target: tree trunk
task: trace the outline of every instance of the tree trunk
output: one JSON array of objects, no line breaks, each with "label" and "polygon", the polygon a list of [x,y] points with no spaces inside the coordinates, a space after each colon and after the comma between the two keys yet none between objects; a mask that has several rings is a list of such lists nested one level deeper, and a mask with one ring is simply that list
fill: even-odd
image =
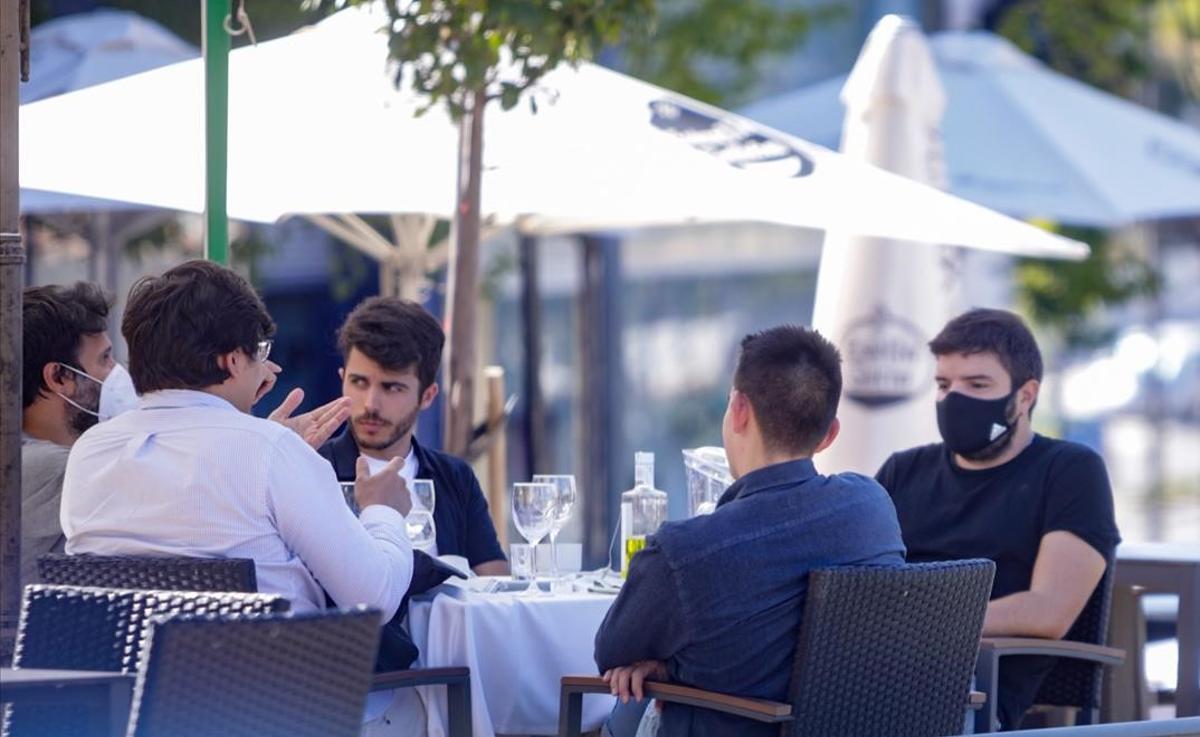
[{"label": "tree trunk", "polygon": [[477,362],[476,337],[478,299],[483,122],[486,97],[481,89],[471,95],[469,111],[462,118],[460,128],[456,207],[448,271],[447,323],[449,327],[444,385],[447,389],[444,444],[446,452],[458,455],[464,453],[470,440],[474,419],[475,379]]},{"label": "tree trunk", "polygon": [[6,666],[11,662],[20,606],[21,465],[20,460],[22,344],[22,298],[25,255],[19,228],[18,145],[18,80],[21,69],[23,19],[19,0],[0,0],[0,663]]}]

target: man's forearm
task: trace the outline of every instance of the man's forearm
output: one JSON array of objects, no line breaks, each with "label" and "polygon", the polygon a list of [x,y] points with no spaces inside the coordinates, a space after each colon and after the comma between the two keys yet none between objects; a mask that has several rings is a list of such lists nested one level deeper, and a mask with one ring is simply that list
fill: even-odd
[{"label": "man's forearm", "polygon": [[989,603],[984,625],[984,636],[1027,636],[1058,639],[1064,636],[1080,613],[1105,571],[1106,563],[1104,556],[1089,544],[1071,532],[1056,530],[1043,536],[1028,590],[995,599]]},{"label": "man's forearm", "polygon": [[1052,596],[1033,591],[1023,591],[990,601],[986,612],[982,635],[993,637],[1034,637],[1058,639],[1065,635],[1072,623],[1059,613],[1061,606]]},{"label": "man's forearm", "polygon": [[654,547],[648,547],[634,558],[630,574],[599,629],[595,642],[595,659],[601,672],[645,660],[667,660],[677,649],[682,626],[679,621],[682,611],[661,551]]},{"label": "man's forearm", "polygon": [[475,574],[479,576],[502,576],[509,575],[510,569],[508,561],[504,559],[483,562],[477,565],[472,569]]}]

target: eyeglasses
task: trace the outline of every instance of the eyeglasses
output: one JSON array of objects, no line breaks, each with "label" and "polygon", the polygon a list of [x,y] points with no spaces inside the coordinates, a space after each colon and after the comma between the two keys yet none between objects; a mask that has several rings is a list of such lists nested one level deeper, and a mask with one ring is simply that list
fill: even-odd
[{"label": "eyeglasses", "polygon": [[262,362],[266,361],[270,354],[273,344],[273,340],[262,340],[257,343],[254,355],[254,360],[258,362]]}]

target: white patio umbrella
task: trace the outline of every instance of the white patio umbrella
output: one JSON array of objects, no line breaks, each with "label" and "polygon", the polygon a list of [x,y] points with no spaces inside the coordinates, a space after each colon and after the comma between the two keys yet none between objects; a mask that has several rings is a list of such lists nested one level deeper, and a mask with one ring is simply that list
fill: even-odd
[{"label": "white patio umbrella", "polygon": [[[549,74],[539,94],[537,115],[524,106],[504,114],[494,107],[486,121],[484,211],[535,232],[711,221],[760,221],[908,239],[960,244],[1006,252],[1081,257],[1086,247],[904,179],[846,159],[823,148],[592,64]],[[348,9],[289,37],[232,52],[230,62],[229,213],[237,218],[270,222],[287,213],[430,213],[447,218],[453,211],[456,129],[437,107],[421,119],[411,116],[417,102],[392,84],[379,17],[367,9]],[[200,212],[203,200],[202,67],[193,60],[21,107],[21,185],[51,191]]]},{"label": "white patio umbrella", "polygon": [[[199,56],[199,50],[154,21],[131,11],[102,8],[92,11],[68,15],[41,23],[32,29],[30,41],[31,79],[18,87],[22,105]],[[22,212],[40,214],[119,211],[142,208],[134,203],[35,190],[23,189],[20,195]]]},{"label": "white patio umbrella", "polygon": [[[982,31],[940,33],[931,37],[931,48],[948,99],[942,128],[950,193],[1018,217],[1041,217],[1078,225],[1112,226],[1143,220],[1200,214],[1200,131],[1174,120],[1054,72],[998,36]],[[756,102],[740,111],[754,120],[825,145],[836,145],[846,113],[838,97],[847,79],[843,76]]]},{"label": "white patio umbrella", "polygon": [[[955,250],[940,245],[907,243],[830,231],[826,236],[819,269],[813,323],[815,328],[835,342],[843,355],[843,392],[839,412],[842,429],[838,441],[816,458],[822,473],[853,471],[873,475],[891,452],[937,439],[934,405],[933,361],[925,344],[961,306]],[[841,149],[844,154],[933,186],[945,186],[939,129],[946,100],[925,38],[916,22],[892,14],[880,20],[871,32],[841,94],[847,110]]]}]

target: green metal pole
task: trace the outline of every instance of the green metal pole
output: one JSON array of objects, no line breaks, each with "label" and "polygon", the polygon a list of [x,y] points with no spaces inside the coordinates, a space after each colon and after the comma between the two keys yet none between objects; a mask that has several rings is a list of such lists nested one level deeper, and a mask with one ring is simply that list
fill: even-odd
[{"label": "green metal pole", "polygon": [[224,265],[228,263],[227,171],[228,133],[228,86],[230,37],[224,28],[225,19],[231,14],[230,0],[203,0],[203,25],[205,70],[206,190],[205,219],[205,258]]}]

